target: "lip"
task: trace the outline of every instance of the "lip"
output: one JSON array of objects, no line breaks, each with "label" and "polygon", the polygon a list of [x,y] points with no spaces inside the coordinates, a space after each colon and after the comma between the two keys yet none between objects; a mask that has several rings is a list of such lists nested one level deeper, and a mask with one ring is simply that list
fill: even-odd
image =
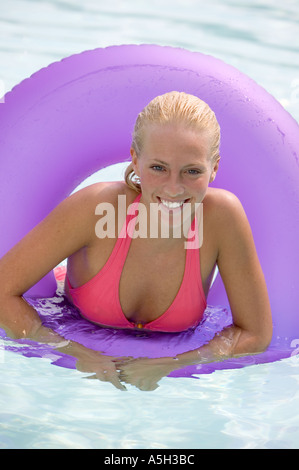
[{"label": "lip", "polygon": [[[177,214],[181,214],[184,209],[185,205],[189,200],[190,202],[190,198],[177,200],[172,199],[172,200],[164,198],[157,197],[159,204],[159,208],[164,214],[164,212],[168,214],[170,213],[174,215]],[[170,205],[173,204],[173,206]]]},{"label": "lip", "polygon": [[170,203],[182,203],[182,204],[186,203],[190,201],[190,198],[182,199],[171,199],[157,196],[158,201],[161,205],[162,203],[163,205],[162,200],[166,201]]}]

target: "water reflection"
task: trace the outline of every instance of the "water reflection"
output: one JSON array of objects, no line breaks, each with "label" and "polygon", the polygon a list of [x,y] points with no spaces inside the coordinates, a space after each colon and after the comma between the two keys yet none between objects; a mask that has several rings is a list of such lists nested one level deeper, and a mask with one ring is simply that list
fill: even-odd
[{"label": "water reflection", "polygon": [[74,341],[82,346],[84,353],[79,360],[67,354],[67,348],[56,349],[49,345],[37,343],[26,339],[20,340],[14,340],[7,338],[2,330],[2,344],[5,349],[26,357],[36,357],[50,359],[52,364],[69,369],[76,369],[82,373],[83,377],[95,379],[112,384],[115,388],[125,391],[129,385],[143,391],[155,391],[164,377],[186,377],[195,379],[219,370],[238,369],[258,364],[262,364],[279,360],[283,358],[290,357],[293,352],[292,348],[278,342],[267,351],[261,354],[228,359],[222,362],[196,363],[185,365],[180,355],[180,361],[176,360],[176,355],[195,350],[208,342],[225,327],[230,325],[232,319],[229,311],[223,308],[207,306],[202,323],[196,329],[178,333],[141,332],[133,330],[119,330],[111,328],[102,328],[89,322],[82,317],[77,309],[70,305],[64,295],[62,283],[58,283],[58,288],[55,297],[44,299],[27,299],[38,312],[45,326],[53,330],[66,339]]}]

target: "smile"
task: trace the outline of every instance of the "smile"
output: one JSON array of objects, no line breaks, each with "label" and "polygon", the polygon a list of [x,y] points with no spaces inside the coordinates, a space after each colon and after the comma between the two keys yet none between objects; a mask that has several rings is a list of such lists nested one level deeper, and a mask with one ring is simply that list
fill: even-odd
[{"label": "smile", "polygon": [[180,201],[170,201],[165,199],[159,198],[160,203],[164,206],[169,209],[176,209],[182,207],[185,202],[189,200],[187,199]]}]

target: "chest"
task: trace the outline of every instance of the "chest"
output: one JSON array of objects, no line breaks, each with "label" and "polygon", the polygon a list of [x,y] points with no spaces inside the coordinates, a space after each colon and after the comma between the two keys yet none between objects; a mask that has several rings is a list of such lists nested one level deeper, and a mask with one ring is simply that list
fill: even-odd
[{"label": "chest", "polygon": [[[171,305],[179,291],[184,276],[187,251],[180,245],[165,249],[152,246],[143,239],[137,238],[132,241],[121,272],[120,281],[117,285],[117,292],[122,310],[126,317],[133,322],[147,323],[154,320],[163,314]],[[94,241],[96,242],[90,246],[84,248],[72,255],[68,260],[68,275],[72,286],[77,287],[83,285],[95,276],[104,266],[110,257],[114,247],[115,241],[108,239]],[[200,265],[200,275],[204,293],[208,294],[211,277],[217,258],[217,252],[210,236],[205,236],[198,261]]]},{"label": "chest", "polygon": [[147,250],[142,247],[142,243],[132,243],[122,271],[119,287],[119,298],[122,309],[127,318],[132,321],[138,322],[148,322],[154,320],[163,314],[173,302],[179,290],[184,277],[185,269],[186,251],[182,248],[164,252],[160,250]]}]

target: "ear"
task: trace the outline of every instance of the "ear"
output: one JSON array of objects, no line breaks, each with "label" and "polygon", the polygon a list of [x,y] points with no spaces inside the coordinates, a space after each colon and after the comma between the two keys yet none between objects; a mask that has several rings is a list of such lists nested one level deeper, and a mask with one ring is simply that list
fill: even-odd
[{"label": "ear", "polygon": [[210,178],[210,182],[213,182],[215,180],[217,172],[219,168],[220,156],[219,156],[216,161],[213,165],[213,166]]},{"label": "ear", "polygon": [[135,150],[131,147],[130,152],[132,160],[132,164],[134,171],[135,175],[138,176],[139,176],[139,160]]}]

